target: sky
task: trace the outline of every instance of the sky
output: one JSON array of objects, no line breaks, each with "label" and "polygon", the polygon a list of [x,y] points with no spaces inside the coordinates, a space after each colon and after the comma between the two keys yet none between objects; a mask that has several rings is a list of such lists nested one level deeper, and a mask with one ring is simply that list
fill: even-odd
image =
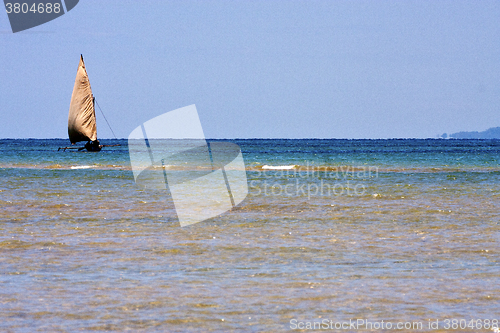
[{"label": "sky", "polygon": [[[0,9],[0,138],[67,138],[67,116],[79,58],[83,54],[93,93],[118,138],[126,138],[132,130],[144,122],[169,111],[195,103],[206,138],[435,138],[438,134],[472,130],[479,131],[500,125],[500,1],[355,1],[180,1],[81,0],[76,7],[61,17],[23,32],[12,33],[6,12]],[[98,138],[114,137],[97,109]]]}]

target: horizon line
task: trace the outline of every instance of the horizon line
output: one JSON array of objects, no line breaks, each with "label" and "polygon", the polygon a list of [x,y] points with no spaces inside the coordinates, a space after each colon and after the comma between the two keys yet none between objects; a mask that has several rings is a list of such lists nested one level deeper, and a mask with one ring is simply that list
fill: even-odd
[{"label": "horizon line", "polygon": [[[206,138],[203,140],[500,140],[500,138],[457,138],[449,137],[445,138],[439,137],[428,137],[424,138],[412,137],[404,137],[382,138],[316,138],[312,137],[294,138],[278,138],[272,137],[266,138],[260,137],[254,137],[252,138]],[[33,137],[23,138],[14,138],[0,138],[0,140],[63,140],[70,141],[66,138],[37,138]],[[102,138],[98,141],[105,140],[128,140],[128,138]],[[175,139],[173,138],[162,138],[160,139],[183,140],[198,140],[200,139],[192,138]],[[79,142],[85,142],[84,140]]]}]

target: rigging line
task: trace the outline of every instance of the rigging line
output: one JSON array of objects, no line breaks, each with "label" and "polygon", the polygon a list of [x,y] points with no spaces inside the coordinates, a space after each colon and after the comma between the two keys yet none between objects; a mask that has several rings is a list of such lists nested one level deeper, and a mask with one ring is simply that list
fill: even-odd
[{"label": "rigging line", "polygon": [[94,99],[96,104],[97,104],[97,105],[107,124],[115,138],[116,140],[117,138],[109,123],[106,118],[96,99]]}]

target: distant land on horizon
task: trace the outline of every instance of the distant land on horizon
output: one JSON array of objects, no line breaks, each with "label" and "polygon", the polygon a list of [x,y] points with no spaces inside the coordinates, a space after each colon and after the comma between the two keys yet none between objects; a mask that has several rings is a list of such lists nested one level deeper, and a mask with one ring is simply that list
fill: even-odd
[{"label": "distant land on horizon", "polygon": [[500,127],[493,127],[481,132],[475,131],[463,131],[455,133],[448,135],[445,133],[440,137],[444,138],[467,139],[500,139]]}]

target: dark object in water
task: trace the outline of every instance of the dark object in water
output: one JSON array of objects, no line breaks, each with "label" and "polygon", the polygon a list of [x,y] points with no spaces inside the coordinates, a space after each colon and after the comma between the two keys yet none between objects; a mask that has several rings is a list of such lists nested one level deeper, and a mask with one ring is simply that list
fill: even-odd
[{"label": "dark object in water", "polygon": [[99,140],[94,140],[96,141],[88,141],[83,148],[79,148],[81,149],[85,148],[87,151],[96,152],[100,152],[102,148],[104,146],[99,144]]},{"label": "dark object in water", "polygon": [[86,143],[84,147],[62,147],[58,148],[58,152],[60,150],[72,149],[76,149],[80,151],[85,149],[90,152],[99,152],[104,147],[109,147],[120,146],[120,144],[110,145],[100,145],[98,140],[94,141],[90,141]]}]

